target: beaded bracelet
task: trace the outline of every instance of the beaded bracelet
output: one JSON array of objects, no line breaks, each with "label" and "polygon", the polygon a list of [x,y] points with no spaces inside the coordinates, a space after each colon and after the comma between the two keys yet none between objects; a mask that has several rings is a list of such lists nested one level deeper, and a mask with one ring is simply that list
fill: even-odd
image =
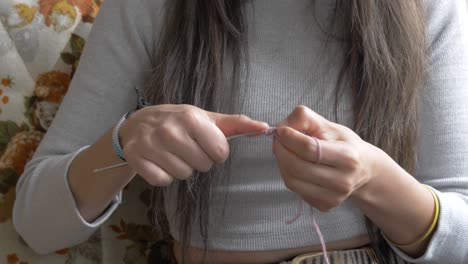
[{"label": "beaded bracelet", "polygon": [[121,127],[126,120],[130,112],[129,112],[124,115],[121,118],[114,127],[112,134],[112,144],[114,151],[117,155],[122,161],[126,161],[126,160],[123,154],[123,150],[121,146],[119,135],[119,131]]},{"label": "beaded bracelet", "polygon": [[435,210],[433,219],[430,226],[423,236],[422,236],[417,240],[408,244],[397,244],[393,242],[389,239],[383,234],[383,235],[388,242],[400,248],[408,248],[413,247],[419,244],[427,239],[433,232],[437,224],[439,218],[440,212],[440,203],[438,198],[436,194],[432,188],[427,185],[423,184],[423,186],[427,188],[431,193],[434,199],[435,205]]},{"label": "beaded bracelet", "polygon": [[126,160],[123,154],[123,150],[120,143],[119,131],[121,127],[128,117],[134,112],[143,108],[147,106],[150,106],[151,104],[145,100],[137,87],[134,87],[137,97],[137,104],[135,109],[124,114],[114,127],[112,134],[112,145],[114,150],[117,155],[122,161],[126,162]]}]

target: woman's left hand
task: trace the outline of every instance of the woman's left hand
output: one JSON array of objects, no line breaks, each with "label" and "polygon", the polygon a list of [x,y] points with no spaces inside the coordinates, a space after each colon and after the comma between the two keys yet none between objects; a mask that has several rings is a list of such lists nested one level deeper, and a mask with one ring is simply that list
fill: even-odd
[{"label": "woman's left hand", "polygon": [[273,151],[286,186],[291,190],[297,193],[312,206],[322,211],[327,211],[337,206],[349,197],[361,192],[370,181],[379,174],[376,161],[389,156],[381,155],[383,151],[361,139],[357,134],[347,127],[331,122],[304,106],[298,106],[284,121],[278,124],[273,143]]}]

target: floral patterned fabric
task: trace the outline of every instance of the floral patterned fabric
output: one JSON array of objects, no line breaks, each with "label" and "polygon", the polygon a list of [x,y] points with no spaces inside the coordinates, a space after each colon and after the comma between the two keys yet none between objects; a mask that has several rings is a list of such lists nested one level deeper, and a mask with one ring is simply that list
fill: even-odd
[{"label": "floral patterned fabric", "polygon": [[[15,198],[15,186],[17,181],[51,123],[74,74],[82,51],[94,20],[98,12],[101,0],[0,0],[0,263],[15,264],[40,263],[54,264],[63,263],[107,263],[102,255],[103,244],[121,243],[122,252],[117,254],[122,263],[171,263],[170,243],[160,237],[148,223],[135,223],[124,218],[128,213],[117,212],[103,227],[108,232],[98,232],[86,242],[73,248],[67,248],[45,256],[36,255],[16,233],[12,224],[12,210]],[[148,193],[144,189],[132,188],[138,191],[135,200],[129,198],[132,202],[141,204],[140,208],[143,213],[148,203]],[[129,185],[126,190],[131,189]]]}]

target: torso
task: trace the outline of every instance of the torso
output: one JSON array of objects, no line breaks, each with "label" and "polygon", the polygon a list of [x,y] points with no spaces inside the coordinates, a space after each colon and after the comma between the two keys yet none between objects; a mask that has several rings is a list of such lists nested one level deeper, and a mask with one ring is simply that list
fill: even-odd
[{"label": "torso", "polygon": [[[273,125],[284,119],[298,105],[305,105],[331,121],[351,127],[353,121],[351,95],[346,89],[335,108],[335,89],[343,60],[342,56],[342,47],[338,41],[326,42],[327,37],[316,23],[330,12],[329,5],[334,1],[324,0],[316,1],[316,12],[314,12],[310,1],[304,0],[292,3],[278,0],[257,0],[247,7],[246,21],[248,25],[249,73],[248,79],[241,85],[242,103],[237,112]],[[254,139],[242,138],[231,141],[231,167],[228,181],[223,181],[225,175],[216,175],[218,182],[210,192],[212,196],[209,224],[209,248],[232,255],[239,256],[247,255],[247,259],[251,259],[250,253],[231,253],[235,252],[268,252],[265,256],[280,259],[299,253],[314,251],[310,245],[319,245],[319,239],[310,219],[310,214],[313,213],[326,241],[347,241],[366,233],[365,219],[360,209],[348,201],[326,213],[306,207],[304,214],[291,224],[286,223],[298,213],[300,197],[286,188],[276,164],[272,149],[272,142],[270,137],[259,137]],[[177,240],[181,240],[180,227],[177,217],[177,184],[172,184],[165,196],[165,206],[172,236]],[[203,248],[203,240],[198,230],[199,224],[197,220],[194,224],[191,245],[198,248]],[[284,250],[289,248],[296,248],[297,250]],[[280,250],[272,255],[272,250]]]}]

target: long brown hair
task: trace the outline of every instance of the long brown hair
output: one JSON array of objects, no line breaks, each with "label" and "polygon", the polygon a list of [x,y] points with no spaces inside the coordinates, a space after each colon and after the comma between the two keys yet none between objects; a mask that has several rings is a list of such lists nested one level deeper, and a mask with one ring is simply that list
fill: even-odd
[{"label": "long brown hair", "polygon": [[[416,161],[416,141],[418,118],[418,92],[424,82],[425,46],[424,7],[421,0],[337,0],[331,34],[336,28],[345,33],[336,37],[342,41],[345,58],[337,87],[337,96],[342,89],[352,89],[354,112],[354,130],[365,140],[384,150],[407,171],[412,172]],[[210,111],[229,112],[233,108],[224,98],[239,98],[240,77],[248,75],[248,62],[246,31],[243,14],[246,1],[218,0],[167,0],[162,33],[155,48],[154,65],[151,88],[145,91],[146,99],[152,103],[191,104]],[[210,194],[216,178],[213,171],[199,177],[198,172],[191,180],[177,183],[177,208],[183,258],[189,245],[194,221],[198,217],[201,235],[207,246]],[[165,225],[163,198],[164,188],[155,187],[153,191],[153,210],[157,226]],[[374,248],[380,253],[379,257],[383,264],[388,249],[373,224],[368,221],[368,228]],[[241,69],[247,69],[243,76]]]}]

